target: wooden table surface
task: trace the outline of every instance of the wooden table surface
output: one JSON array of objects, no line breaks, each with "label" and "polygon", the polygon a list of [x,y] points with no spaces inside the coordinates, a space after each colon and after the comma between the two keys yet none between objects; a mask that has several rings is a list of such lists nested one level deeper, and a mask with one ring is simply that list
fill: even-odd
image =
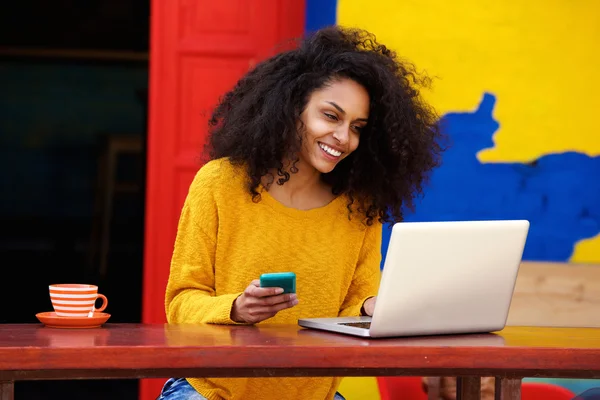
[{"label": "wooden table surface", "polygon": [[561,377],[600,378],[600,329],[574,328],[508,327],[499,333],[383,339],[366,339],[305,329],[292,325],[233,326],[207,325],[176,325],[108,324],[96,329],[55,329],[36,324],[0,324],[0,381],[6,381],[5,386],[16,380],[96,378],[136,378],[182,376],[230,377],[253,376],[389,376],[393,375],[444,376],[494,376],[520,379],[524,377]]}]

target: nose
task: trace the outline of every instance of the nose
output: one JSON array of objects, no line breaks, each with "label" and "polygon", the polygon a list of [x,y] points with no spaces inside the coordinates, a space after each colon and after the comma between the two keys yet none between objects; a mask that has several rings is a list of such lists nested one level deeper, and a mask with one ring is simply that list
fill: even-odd
[{"label": "nose", "polygon": [[345,126],[340,126],[338,129],[333,132],[333,136],[336,141],[340,144],[344,145],[348,143],[350,136],[350,128],[351,127],[343,125]]}]

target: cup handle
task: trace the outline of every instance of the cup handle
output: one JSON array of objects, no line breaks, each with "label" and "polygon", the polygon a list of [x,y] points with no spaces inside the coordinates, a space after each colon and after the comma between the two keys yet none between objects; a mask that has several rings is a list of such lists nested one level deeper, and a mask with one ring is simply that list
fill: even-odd
[{"label": "cup handle", "polygon": [[102,294],[97,294],[97,298],[101,298],[102,300],[102,304],[100,308],[94,308],[94,312],[101,312],[107,308],[108,302],[107,297]]}]

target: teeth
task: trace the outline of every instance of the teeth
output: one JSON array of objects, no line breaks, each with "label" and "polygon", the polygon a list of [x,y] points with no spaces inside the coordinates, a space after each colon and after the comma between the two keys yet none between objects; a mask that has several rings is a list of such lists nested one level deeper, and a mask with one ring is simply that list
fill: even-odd
[{"label": "teeth", "polygon": [[319,143],[320,148],[322,149],[327,153],[333,156],[338,157],[342,154],[342,152],[335,150],[326,145]]}]

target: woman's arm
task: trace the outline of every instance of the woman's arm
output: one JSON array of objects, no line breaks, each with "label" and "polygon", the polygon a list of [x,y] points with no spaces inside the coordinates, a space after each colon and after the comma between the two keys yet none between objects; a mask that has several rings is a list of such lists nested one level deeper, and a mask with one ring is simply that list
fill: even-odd
[{"label": "woman's arm", "polygon": [[168,323],[201,323],[232,324],[236,323],[231,319],[231,311],[233,303],[241,293],[226,294],[217,296],[215,290],[215,276],[214,272],[217,228],[217,206],[213,194],[215,178],[210,168],[198,172],[191,185],[181,213],[174,248],[165,298],[165,307]]},{"label": "woman's arm", "polygon": [[363,308],[365,301],[377,295],[381,274],[380,270],[381,254],[382,224],[375,222],[367,228],[357,264],[348,292],[339,312],[339,316],[357,316],[366,314]]}]

